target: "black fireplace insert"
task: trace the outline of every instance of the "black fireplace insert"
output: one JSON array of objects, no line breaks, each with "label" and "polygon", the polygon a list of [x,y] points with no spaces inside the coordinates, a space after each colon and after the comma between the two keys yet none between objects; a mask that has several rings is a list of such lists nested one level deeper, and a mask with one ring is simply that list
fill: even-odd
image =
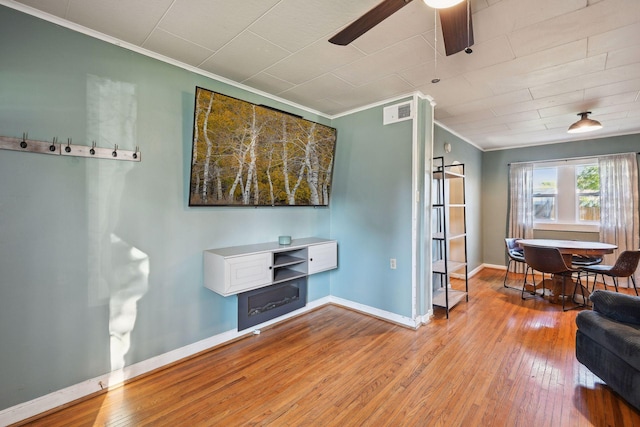
[{"label": "black fireplace insert", "polygon": [[307,298],[307,276],[238,294],[238,330],[240,331],[275,318],[305,306]]}]

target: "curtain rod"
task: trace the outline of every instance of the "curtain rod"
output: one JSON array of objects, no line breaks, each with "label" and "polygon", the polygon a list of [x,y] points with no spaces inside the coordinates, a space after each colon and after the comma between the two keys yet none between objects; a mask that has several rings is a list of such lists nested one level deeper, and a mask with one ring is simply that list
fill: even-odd
[{"label": "curtain rod", "polygon": [[[557,159],[542,160],[534,161],[525,161],[513,162],[506,164],[509,166],[513,164],[536,163],[548,163],[565,161],[565,162],[569,161],[589,159],[597,159],[600,157],[605,155],[596,155],[592,156],[588,156],[576,157]],[[640,155],[640,152],[630,152],[626,153],[611,153],[614,154],[633,154]]]}]

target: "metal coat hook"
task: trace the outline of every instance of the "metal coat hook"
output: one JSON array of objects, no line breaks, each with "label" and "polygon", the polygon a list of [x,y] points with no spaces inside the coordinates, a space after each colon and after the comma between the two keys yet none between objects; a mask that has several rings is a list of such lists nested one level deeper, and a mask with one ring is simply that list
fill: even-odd
[{"label": "metal coat hook", "polygon": [[92,147],[89,152],[90,152],[91,155],[95,155],[96,152],[95,151],[96,144],[95,141],[92,141]]},{"label": "metal coat hook", "polygon": [[116,143],[115,146],[113,153],[112,151],[112,157],[117,157],[118,153],[117,155],[118,146]]},{"label": "metal coat hook", "polygon": [[66,153],[70,153],[71,151],[71,146],[70,148],[71,142],[71,138],[68,138],[68,142],[66,148],[65,146],[65,151]]},{"label": "metal coat hook", "polygon": [[137,146],[136,145],[134,153],[132,155],[133,159],[137,159],[138,158],[138,154],[137,154],[139,150],[139,147]]},{"label": "metal coat hook", "polygon": [[20,143],[20,147],[24,149],[25,148],[27,147],[27,141],[26,143],[27,136],[27,132],[23,133],[23,139]]},{"label": "metal coat hook", "polygon": [[57,137],[54,137],[52,143],[49,147],[49,151],[53,152],[57,151],[56,150]]}]

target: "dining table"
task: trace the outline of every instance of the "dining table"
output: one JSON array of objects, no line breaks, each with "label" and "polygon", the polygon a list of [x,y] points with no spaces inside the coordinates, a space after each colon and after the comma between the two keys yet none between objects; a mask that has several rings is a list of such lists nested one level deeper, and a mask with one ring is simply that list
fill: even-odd
[{"label": "dining table", "polygon": [[[567,266],[571,268],[573,255],[579,255],[593,257],[600,257],[606,254],[613,253],[618,245],[593,241],[568,240],[548,239],[521,239],[516,241],[519,247],[532,246],[550,248],[557,248],[561,254]],[[558,302],[558,298],[562,288],[562,279],[558,277],[552,279],[551,284],[551,291],[555,296],[550,300],[553,302]],[[581,285],[580,294],[576,293],[578,295],[583,295],[586,300],[590,293],[586,286]]]},{"label": "dining table", "polygon": [[593,241],[566,240],[548,239],[521,239],[516,241],[520,247],[529,246],[533,246],[549,248],[558,248],[568,266],[571,266],[572,255],[595,256],[600,256],[612,253],[617,249],[617,245]]}]

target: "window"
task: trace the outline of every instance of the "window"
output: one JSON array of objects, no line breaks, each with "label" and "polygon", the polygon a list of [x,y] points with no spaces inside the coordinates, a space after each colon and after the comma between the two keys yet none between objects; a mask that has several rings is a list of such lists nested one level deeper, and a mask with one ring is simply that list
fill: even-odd
[{"label": "window", "polygon": [[544,168],[535,168],[533,174],[533,195],[534,217],[534,221],[555,221],[557,217],[557,206],[556,199],[558,194],[557,181],[557,168],[553,167],[548,167]]},{"label": "window", "polygon": [[597,164],[578,166],[575,169],[576,177],[576,196],[577,205],[576,209],[578,213],[578,222],[599,222],[600,218],[600,182],[599,169]]},{"label": "window", "polygon": [[581,231],[597,231],[600,218],[600,196],[599,169],[596,159],[581,159],[539,164],[533,167],[533,189],[534,227],[540,229],[559,229]]}]

